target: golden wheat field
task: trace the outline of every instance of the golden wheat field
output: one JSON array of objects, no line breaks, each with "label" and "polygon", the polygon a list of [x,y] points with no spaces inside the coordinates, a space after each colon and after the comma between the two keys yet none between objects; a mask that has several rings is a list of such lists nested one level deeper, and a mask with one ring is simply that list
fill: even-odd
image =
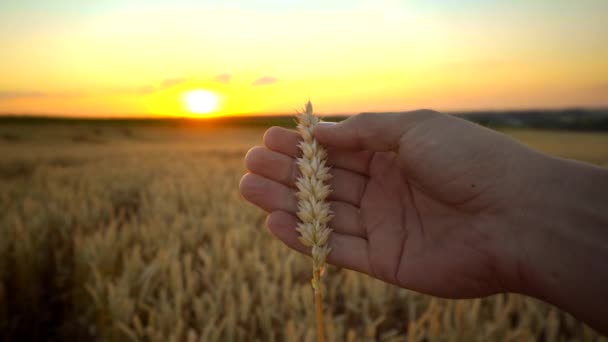
[{"label": "golden wheat field", "polygon": [[[264,229],[265,214],[240,198],[237,183],[244,172],[243,157],[248,148],[261,142],[263,128],[226,128],[141,126],[72,124],[28,125],[13,123],[0,126],[0,337],[9,340],[194,341],[315,341],[315,330],[310,282],[310,261],[274,240]],[[329,341],[584,341],[603,340],[596,333],[568,315],[541,302],[518,295],[501,295],[475,300],[444,300],[397,288],[347,270],[332,267],[325,278],[327,332]],[[608,134],[519,131],[506,132],[536,148],[552,154],[585,160],[608,168]]]}]

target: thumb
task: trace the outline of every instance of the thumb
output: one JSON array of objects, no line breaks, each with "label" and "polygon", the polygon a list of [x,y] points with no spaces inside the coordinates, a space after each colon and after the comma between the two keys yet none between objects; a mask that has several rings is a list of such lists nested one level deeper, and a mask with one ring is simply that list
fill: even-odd
[{"label": "thumb", "polygon": [[436,112],[428,110],[418,110],[420,111],[393,113],[364,113],[353,116],[339,123],[320,122],[315,128],[314,134],[318,141],[324,146],[350,150],[360,150],[365,149],[375,151],[394,151],[398,150],[401,139],[406,132],[420,123],[434,116],[439,114]]}]

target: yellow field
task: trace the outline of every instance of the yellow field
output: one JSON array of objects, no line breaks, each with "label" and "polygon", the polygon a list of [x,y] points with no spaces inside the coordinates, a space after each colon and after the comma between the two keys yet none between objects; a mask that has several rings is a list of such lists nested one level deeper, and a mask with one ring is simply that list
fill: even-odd
[{"label": "yellow field", "polygon": [[[249,147],[260,143],[263,129],[99,126],[75,125],[53,126],[21,126],[5,124],[0,129],[0,336],[9,340],[42,339],[153,341],[314,341],[309,259],[289,250],[264,231],[264,214],[240,198],[237,184],[244,171],[242,158]],[[443,300],[400,289],[347,270],[330,268],[326,278],[327,329],[331,341],[441,341],[600,340],[594,332],[568,315],[538,301],[516,295],[500,295],[481,300]],[[508,131],[513,136],[547,153],[580,159],[608,167],[608,134]]]}]

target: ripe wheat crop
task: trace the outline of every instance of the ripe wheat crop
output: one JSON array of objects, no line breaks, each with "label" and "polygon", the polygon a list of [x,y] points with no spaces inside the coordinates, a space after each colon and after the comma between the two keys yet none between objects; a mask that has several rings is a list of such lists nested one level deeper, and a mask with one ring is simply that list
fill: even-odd
[{"label": "ripe wheat crop", "polygon": [[[0,125],[0,339],[17,341],[42,340],[161,341],[315,341],[314,311],[309,309],[314,298],[310,286],[310,262],[271,237],[264,229],[265,213],[240,199],[237,183],[244,172],[243,157],[247,150],[260,142],[264,129],[84,125]],[[569,315],[541,302],[515,294],[504,294],[482,299],[466,300],[439,299],[392,286],[351,271],[329,266],[324,278],[325,334],[328,341],[594,341],[602,338]],[[608,135],[518,131],[510,133],[545,151],[608,166]]]},{"label": "ripe wheat crop", "polygon": [[321,278],[324,272],[326,259],[330,249],[327,245],[331,230],[327,225],[333,217],[330,208],[329,204],[326,200],[332,190],[326,183],[331,177],[328,166],[326,165],[327,153],[323,147],[317,142],[313,135],[315,125],[319,122],[319,118],[313,113],[312,103],[308,101],[303,112],[298,115],[298,123],[297,128],[303,140],[298,144],[302,154],[297,160],[300,173],[296,183],[297,188],[298,206],[297,216],[301,220],[296,229],[301,235],[299,239],[303,245],[311,248],[311,252],[313,267],[312,287],[314,291],[315,312],[317,324],[317,336],[319,341],[325,341],[323,313],[323,300]]}]

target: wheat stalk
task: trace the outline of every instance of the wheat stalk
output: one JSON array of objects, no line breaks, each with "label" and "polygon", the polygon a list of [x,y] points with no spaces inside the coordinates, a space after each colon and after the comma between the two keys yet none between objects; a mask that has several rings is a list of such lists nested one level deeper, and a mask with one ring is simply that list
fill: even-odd
[{"label": "wheat stalk", "polygon": [[297,128],[302,137],[302,141],[298,145],[303,155],[297,159],[300,175],[296,183],[297,188],[298,206],[297,216],[300,220],[296,229],[300,234],[299,241],[304,245],[311,248],[311,253],[313,264],[313,276],[311,282],[315,296],[315,314],[317,323],[318,341],[324,341],[324,326],[323,315],[321,277],[324,271],[326,258],[330,251],[327,244],[331,230],[327,225],[333,216],[330,209],[329,204],[326,200],[332,189],[325,183],[331,178],[329,168],[326,164],[327,152],[316,140],[313,135],[314,126],[321,120],[313,114],[312,103],[308,101],[303,112],[298,114],[298,123]]}]

